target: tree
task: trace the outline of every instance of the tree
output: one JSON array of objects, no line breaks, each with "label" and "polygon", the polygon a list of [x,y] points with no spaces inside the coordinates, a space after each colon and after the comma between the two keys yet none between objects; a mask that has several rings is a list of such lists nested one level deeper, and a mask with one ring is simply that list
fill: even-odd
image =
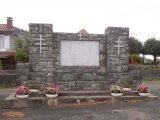
[{"label": "tree", "polygon": [[28,47],[29,37],[27,36],[22,36],[24,37],[17,38],[15,42],[15,45],[16,49],[15,47],[16,51],[17,52],[24,52],[28,53]]},{"label": "tree", "polygon": [[22,36],[24,37],[17,38],[15,42],[16,55],[16,59],[17,59],[21,62],[28,62],[29,58],[29,51],[28,47],[29,37],[27,36]]},{"label": "tree", "polygon": [[140,54],[142,51],[142,44],[139,40],[132,36],[129,38],[129,50],[130,54]]},{"label": "tree", "polygon": [[156,38],[152,37],[150,38],[148,38],[144,44],[145,53],[149,55],[153,55],[154,59],[154,63],[156,64],[156,57],[160,55],[160,41],[156,40]]}]

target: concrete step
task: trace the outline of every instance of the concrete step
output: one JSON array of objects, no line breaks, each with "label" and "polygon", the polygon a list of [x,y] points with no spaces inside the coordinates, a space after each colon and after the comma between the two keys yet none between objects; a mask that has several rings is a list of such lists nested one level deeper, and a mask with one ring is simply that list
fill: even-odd
[{"label": "concrete step", "polygon": [[137,91],[125,92],[124,91],[124,95],[120,97],[115,97],[111,96],[109,90],[108,92],[104,91],[61,91],[58,96],[57,98],[51,99],[47,98],[43,92],[35,93],[30,94],[28,98],[24,99],[19,99],[15,97],[15,93],[10,94],[5,100],[4,98],[4,108],[14,108],[33,107],[47,107],[64,106],[74,104],[79,104],[79,105],[83,103],[92,103],[105,101],[108,102],[118,102],[137,101],[145,101],[156,100],[159,98],[156,96],[151,95],[147,97],[142,97],[138,95]]},{"label": "concrete step", "polygon": [[[61,92],[57,95],[60,96],[102,96],[111,95],[110,91],[59,91]],[[41,91],[38,93],[34,93],[30,94],[30,97],[45,97],[45,94]],[[123,94],[124,96],[129,95],[138,95],[138,92],[136,91],[130,91],[126,92],[123,92]]]}]

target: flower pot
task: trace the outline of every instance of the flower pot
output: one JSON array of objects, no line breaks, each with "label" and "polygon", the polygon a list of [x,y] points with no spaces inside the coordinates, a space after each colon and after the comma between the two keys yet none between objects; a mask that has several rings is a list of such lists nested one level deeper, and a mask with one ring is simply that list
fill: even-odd
[{"label": "flower pot", "polygon": [[35,89],[30,89],[30,92],[35,93],[39,92],[41,90]]},{"label": "flower pot", "polygon": [[16,97],[20,99],[24,99],[29,97],[29,95],[16,95]]},{"label": "flower pot", "polygon": [[112,96],[117,97],[122,96],[124,94],[122,93],[111,93]]},{"label": "flower pot", "polygon": [[131,91],[133,89],[131,88],[123,88],[123,91]]},{"label": "flower pot", "polygon": [[58,96],[58,94],[46,94],[46,97],[50,98],[54,98]]},{"label": "flower pot", "polygon": [[133,64],[137,64],[139,63],[135,60],[131,58],[130,59],[130,63]]},{"label": "flower pot", "polygon": [[140,96],[149,96],[151,94],[149,93],[139,93]]}]

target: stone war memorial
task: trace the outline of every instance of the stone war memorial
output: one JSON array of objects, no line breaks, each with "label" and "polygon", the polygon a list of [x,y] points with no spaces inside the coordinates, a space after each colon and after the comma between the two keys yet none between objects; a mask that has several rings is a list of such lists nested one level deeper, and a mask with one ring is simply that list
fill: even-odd
[{"label": "stone war memorial", "polygon": [[52,24],[34,24],[30,23],[29,26],[30,37],[29,44],[29,72],[26,77],[21,77],[27,79],[21,79],[22,85],[26,85],[35,83],[40,84],[43,88],[51,83],[56,84],[60,89],[64,91],[73,90],[104,90],[109,89],[111,84],[122,84],[126,82],[133,84],[133,88],[141,81],[140,72],[135,73],[134,70],[139,68],[132,68],[129,63],[129,28],[117,27],[109,27],[105,29],[105,34],[92,34],[70,33],[60,33],[54,32]]},{"label": "stone war memorial", "polygon": [[[31,93],[28,98],[24,99],[18,99],[15,97],[15,93],[13,93],[7,97],[4,101],[4,108],[11,108],[34,107],[53,107],[59,105],[74,103],[78,104],[82,102],[93,102],[105,100],[115,101],[140,100],[144,100],[159,99],[155,96],[141,97],[136,90],[137,87],[141,82],[142,77],[141,72],[141,66],[129,64],[129,28],[119,27],[109,27],[105,29],[105,34],[90,34],[74,33],[54,32],[52,24],[36,24],[30,23],[29,26],[30,37],[29,42],[29,63],[19,63],[17,66],[17,78],[23,86],[28,86],[32,84],[39,84],[41,87],[41,92],[37,93],[38,94]],[[126,82],[132,84],[132,92],[123,92],[123,97],[115,97],[111,96],[110,89],[110,85],[122,85]],[[52,99],[46,98],[44,93],[42,91],[46,87],[50,85],[50,84],[54,84],[59,87],[60,91],[57,98]]]},{"label": "stone war memorial", "polygon": [[55,84],[62,90],[104,90],[109,89],[111,84],[122,84],[128,81],[134,87],[140,82],[139,73],[134,74],[133,69],[129,64],[129,28],[117,27],[109,27],[105,29],[105,34],[90,34],[72,33],[54,32],[52,24],[34,24],[30,23],[29,26],[30,37],[29,46],[29,74],[26,76],[30,76],[26,79],[22,80],[22,85],[26,85],[35,83],[40,84],[43,88],[51,83]]}]

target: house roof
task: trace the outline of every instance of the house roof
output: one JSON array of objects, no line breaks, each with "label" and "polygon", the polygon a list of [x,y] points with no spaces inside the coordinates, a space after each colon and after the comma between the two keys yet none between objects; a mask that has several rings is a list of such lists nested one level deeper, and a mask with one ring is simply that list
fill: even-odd
[{"label": "house roof", "polygon": [[88,34],[88,32],[84,29],[80,30],[78,33],[84,34]]},{"label": "house roof", "polygon": [[25,32],[29,32],[27,31],[13,26],[12,29],[7,29],[7,24],[0,24],[0,32],[11,32],[15,30],[21,30]]},{"label": "house roof", "polygon": [[7,58],[13,56],[14,56],[15,52],[0,52],[0,58]]},{"label": "house roof", "polygon": [[15,30],[19,30],[20,29],[13,26],[12,29],[7,29],[7,24],[0,24],[0,31],[6,31],[7,32]]}]

